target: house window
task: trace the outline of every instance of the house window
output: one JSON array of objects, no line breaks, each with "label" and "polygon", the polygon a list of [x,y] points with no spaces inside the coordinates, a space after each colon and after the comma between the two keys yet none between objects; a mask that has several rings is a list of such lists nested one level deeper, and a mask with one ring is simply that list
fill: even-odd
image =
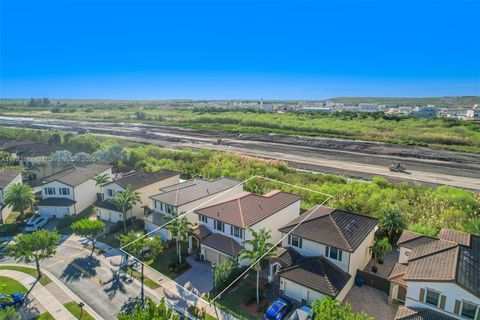
[{"label": "house window", "polygon": [[326,253],[325,255],[330,258],[335,260],[342,261],[342,254],[343,254],[342,250],[338,249],[338,248],[326,246]]},{"label": "house window", "polygon": [[463,301],[462,305],[461,316],[467,319],[475,319],[475,317],[478,307],[478,305],[465,301]]},{"label": "house window", "polygon": [[208,223],[208,218],[206,216],[199,214],[199,221],[206,223]]},{"label": "house window", "polygon": [[214,228],[219,231],[224,232],[224,223],[222,221],[214,220]]},{"label": "house window", "polygon": [[50,187],[46,187],[45,190],[45,194],[50,195],[54,195],[56,194],[55,189],[56,188]]},{"label": "house window", "polygon": [[112,189],[107,189],[107,195],[110,197],[114,197],[114,190]]},{"label": "house window", "polygon": [[164,204],[162,201],[160,204],[160,209],[162,212],[165,211]]},{"label": "house window", "polygon": [[70,189],[68,188],[59,188],[59,191],[61,195],[70,195]]},{"label": "house window", "polygon": [[302,248],[303,242],[302,238],[296,236],[290,235],[288,237],[288,244],[290,245],[298,248]]},{"label": "house window", "polygon": [[235,226],[231,226],[231,235],[233,235],[233,236],[238,238],[243,239],[243,229],[239,227]]},{"label": "house window", "polygon": [[429,304],[433,306],[438,307],[439,302],[440,298],[440,293],[429,289],[427,289],[426,294],[425,303]]}]

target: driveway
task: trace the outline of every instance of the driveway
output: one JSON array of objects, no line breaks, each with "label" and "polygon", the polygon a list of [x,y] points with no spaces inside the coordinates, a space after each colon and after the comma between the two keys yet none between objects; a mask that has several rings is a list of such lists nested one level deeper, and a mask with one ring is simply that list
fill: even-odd
[{"label": "driveway", "polygon": [[376,319],[381,320],[394,319],[398,306],[394,304],[391,305],[387,303],[388,297],[386,293],[365,285],[361,287],[353,286],[343,301],[350,303],[354,312],[359,312],[363,311]]},{"label": "driveway", "polygon": [[201,295],[211,291],[213,288],[213,278],[212,269],[210,263],[204,262],[199,262],[194,259],[193,255],[187,257],[187,261],[192,267],[175,279],[175,280],[179,285],[184,287],[190,291],[194,289]]}]

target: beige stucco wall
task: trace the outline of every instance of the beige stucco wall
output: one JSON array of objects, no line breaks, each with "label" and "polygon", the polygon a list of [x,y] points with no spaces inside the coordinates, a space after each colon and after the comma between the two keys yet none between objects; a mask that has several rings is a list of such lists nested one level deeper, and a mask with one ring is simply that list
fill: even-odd
[{"label": "beige stucco wall", "polygon": [[[22,176],[20,172],[10,183],[6,185],[4,189],[0,189],[0,205],[3,205],[4,201],[4,195],[7,190],[14,184],[18,183],[22,183]],[[0,220],[5,221],[11,213],[13,209],[9,206],[4,206],[2,210],[1,211],[2,219]]]}]

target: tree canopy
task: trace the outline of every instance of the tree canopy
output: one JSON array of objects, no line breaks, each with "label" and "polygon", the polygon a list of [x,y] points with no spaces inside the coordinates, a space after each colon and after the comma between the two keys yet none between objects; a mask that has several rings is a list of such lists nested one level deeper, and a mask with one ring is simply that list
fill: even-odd
[{"label": "tree canopy", "polygon": [[120,320],[180,320],[180,316],[174,311],[172,307],[168,306],[163,298],[157,305],[151,298],[145,298],[145,306],[143,309],[141,303],[138,299],[132,308],[134,309],[118,314],[117,315],[117,319]]},{"label": "tree canopy", "polygon": [[77,221],[73,223],[71,227],[75,234],[79,236],[85,237],[92,241],[92,247],[91,254],[93,254],[95,247],[96,240],[97,236],[105,230],[105,224],[99,220],[83,219]]},{"label": "tree canopy", "polygon": [[330,297],[326,297],[321,300],[317,300],[313,302],[312,307],[314,314],[314,320],[374,320],[374,318],[369,316],[365,312],[356,313],[351,310],[351,306],[348,304],[341,304],[336,300],[335,300]]}]

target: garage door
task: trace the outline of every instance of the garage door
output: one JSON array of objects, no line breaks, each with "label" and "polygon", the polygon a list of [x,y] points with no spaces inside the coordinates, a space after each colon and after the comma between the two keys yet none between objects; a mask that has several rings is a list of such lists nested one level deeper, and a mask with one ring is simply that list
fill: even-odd
[{"label": "garage door", "polygon": [[219,256],[218,252],[217,252],[206,247],[205,248],[205,260],[209,262],[214,262],[218,264],[219,262]]},{"label": "garage door", "polygon": [[283,280],[284,282],[284,295],[290,298],[299,302],[303,300],[307,300],[307,290],[303,287],[293,282]]},{"label": "garage door", "polygon": [[70,214],[69,207],[39,207],[39,214],[44,216],[51,217],[62,218],[69,214]]}]

